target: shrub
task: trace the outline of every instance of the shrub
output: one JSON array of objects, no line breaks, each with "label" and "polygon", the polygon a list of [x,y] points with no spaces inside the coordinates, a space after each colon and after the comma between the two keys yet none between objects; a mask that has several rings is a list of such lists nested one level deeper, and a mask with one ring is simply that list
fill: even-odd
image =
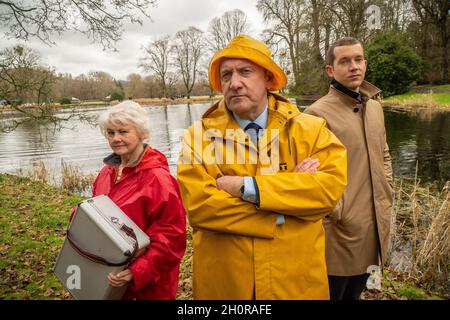
[{"label": "shrub", "polygon": [[71,104],[71,99],[68,97],[62,97],[59,102],[61,105],[70,104]]},{"label": "shrub", "polygon": [[420,78],[422,66],[422,61],[420,57],[412,47],[408,46],[408,43],[406,34],[398,34],[391,32],[384,32],[376,35],[371,42],[366,47],[366,57],[368,61],[367,80],[373,83],[382,89],[384,97],[404,93],[408,91],[411,84]]},{"label": "shrub", "polygon": [[116,100],[122,101],[124,98],[123,94],[117,92],[113,92],[110,97],[110,99],[111,101]]}]

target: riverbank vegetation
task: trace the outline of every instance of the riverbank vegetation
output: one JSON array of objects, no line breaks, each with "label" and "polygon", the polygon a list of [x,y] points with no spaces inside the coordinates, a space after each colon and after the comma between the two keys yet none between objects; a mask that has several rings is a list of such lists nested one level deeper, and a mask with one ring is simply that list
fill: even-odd
[{"label": "riverbank vegetation", "polygon": [[383,99],[383,104],[387,106],[410,108],[422,107],[442,109],[443,110],[450,110],[450,85],[436,85],[434,86],[417,86],[412,88],[410,92],[398,95],[396,95]]},{"label": "riverbank vegetation", "polygon": [[[57,188],[42,181],[50,181],[48,171],[42,163],[28,174],[31,178],[0,174],[0,274],[5,275],[0,278],[0,299],[69,299],[70,295],[57,280],[52,271],[65,235],[71,208],[85,197],[79,195],[81,185],[92,183],[93,175],[83,177],[80,172],[66,164],[64,188]],[[449,192],[448,188],[438,189],[432,185],[428,186],[422,185],[417,180],[397,179],[395,183],[396,188],[395,215],[393,219],[392,248],[392,260],[389,267],[384,270],[381,290],[368,290],[363,293],[362,299],[449,299],[449,272],[448,268],[450,236],[449,223],[450,217]],[[188,244],[180,269],[180,275],[177,299],[192,299],[192,229],[188,227]]]}]

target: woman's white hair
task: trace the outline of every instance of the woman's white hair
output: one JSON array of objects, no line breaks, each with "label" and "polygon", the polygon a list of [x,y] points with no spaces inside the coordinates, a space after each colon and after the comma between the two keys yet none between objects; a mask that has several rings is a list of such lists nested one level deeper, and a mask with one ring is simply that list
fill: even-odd
[{"label": "woman's white hair", "polygon": [[107,130],[109,126],[126,125],[130,125],[134,126],[138,134],[142,141],[147,141],[150,136],[150,121],[148,112],[142,107],[137,103],[130,100],[126,100],[112,107],[111,107],[100,115],[98,121],[100,129],[103,135],[107,138]]}]

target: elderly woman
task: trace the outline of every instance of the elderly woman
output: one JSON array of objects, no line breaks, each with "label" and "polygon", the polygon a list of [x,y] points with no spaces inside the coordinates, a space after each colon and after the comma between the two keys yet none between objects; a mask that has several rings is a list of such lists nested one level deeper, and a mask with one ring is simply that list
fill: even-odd
[{"label": "elderly woman", "polygon": [[113,153],[104,159],[105,165],[95,180],[93,188],[93,196],[104,194],[108,195],[151,239],[150,247],[144,254],[140,256],[126,269],[116,274],[108,274],[108,280],[112,286],[121,286],[130,284],[123,299],[175,299],[178,284],[179,266],[185,250],[186,240],[186,218],[176,179],[171,176],[165,156],[145,143],[149,136],[149,116],[145,109],[135,102],[125,101],[109,109],[99,117],[99,125],[102,132],[107,139]]}]

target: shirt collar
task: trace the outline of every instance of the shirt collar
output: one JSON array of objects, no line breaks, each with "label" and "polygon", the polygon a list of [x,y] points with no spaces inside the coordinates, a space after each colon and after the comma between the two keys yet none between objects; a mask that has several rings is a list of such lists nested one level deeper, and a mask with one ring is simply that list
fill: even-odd
[{"label": "shirt collar", "polygon": [[233,116],[234,118],[242,129],[244,130],[244,129],[248,124],[252,122],[258,124],[262,129],[266,129],[267,125],[268,117],[268,108],[266,104],[264,111],[253,121],[252,121],[245,119],[240,118],[238,115],[233,112]]}]

